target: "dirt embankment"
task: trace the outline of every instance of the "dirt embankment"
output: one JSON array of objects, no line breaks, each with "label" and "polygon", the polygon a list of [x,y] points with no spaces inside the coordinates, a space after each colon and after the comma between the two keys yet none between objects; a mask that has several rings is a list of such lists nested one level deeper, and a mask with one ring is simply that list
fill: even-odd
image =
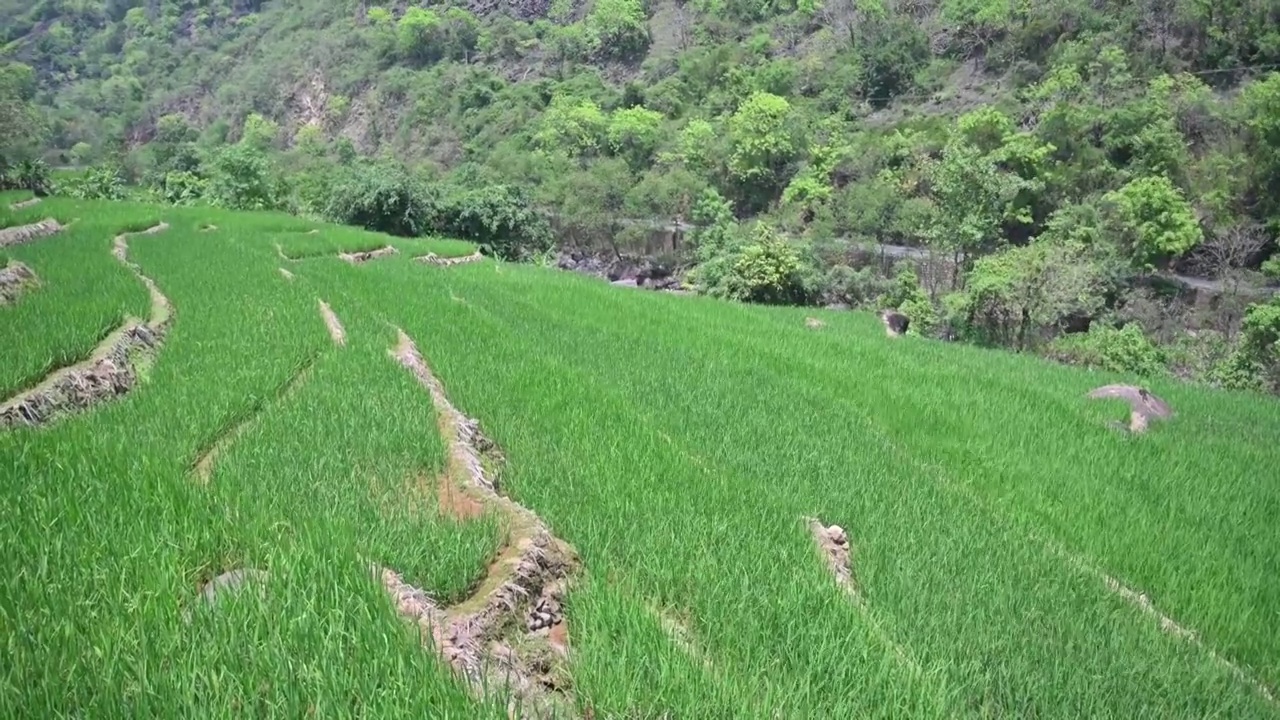
[{"label": "dirt embankment", "polygon": [[484,259],[484,255],[477,251],[467,256],[453,257],[442,257],[432,253],[414,258],[416,261],[428,264],[445,267],[480,261]]},{"label": "dirt embankment", "polygon": [[[413,374],[430,394],[437,413],[438,430],[449,445],[447,479],[453,493],[463,493],[487,512],[495,513],[506,526],[507,542],[471,596],[444,609],[393,570],[375,567],[375,572],[400,614],[420,625],[442,657],[466,679],[476,693],[504,687],[510,694],[513,709],[518,703],[521,717],[547,717],[571,710],[565,659],[569,650],[568,621],[561,609],[566,589],[580,562],[573,548],[555,536],[537,515],[499,493],[491,466],[501,456],[480,431],[477,423],[456,409],[410,338],[400,331],[398,344],[391,352],[395,359]],[[446,494],[441,503],[457,507],[459,500]],[[476,512],[470,502],[467,513]]]},{"label": "dirt embankment", "polygon": [[378,249],[367,251],[351,253],[340,253],[339,258],[352,264],[360,264],[384,257],[397,254],[398,250],[392,246],[386,246]]},{"label": "dirt embankment", "polygon": [[[130,318],[102,342],[85,361],[56,370],[35,386],[0,405],[0,427],[31,426],[44,424],[65,413],[83,410],[96,403],[126,393],[137,384],[139,367],[155,355],[173,317],[171,304],[151,279],[142,274],[140,268],[127,259],[127,235],[123,234],[114,239],[113,255],[133,271],[148,289],[151,296],[150,318],[145,321]],[[149,234],[161,231],[169,227],[163,223],[142,232]]]},{"label": "dirt embankment", "polygon": [[329,333],[335,345],[340,346],[345,346],[346,340],[345,330],[340,320],[327,302],[320,300],[319,305],[320,312]]},{"label": "dirt embankment", "polygon": [[36,223],[5,228],[0,228],[0,248],[12,246],[26,243],[61,232],[65,228],[56,219],[48,218]]},{"label": "dirt embankment", "polygon": [[14,302],[23,293],[40,283],[32,270],[20,262],[14,261],[4,267],[0,268],[0,306]]}]

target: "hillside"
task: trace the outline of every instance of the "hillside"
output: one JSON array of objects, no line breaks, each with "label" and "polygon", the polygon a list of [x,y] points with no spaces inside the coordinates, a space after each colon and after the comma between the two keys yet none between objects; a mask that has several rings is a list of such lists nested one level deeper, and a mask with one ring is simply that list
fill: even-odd
[{"label": "hillside", "polygon": [[[1181,378],[1212,386],[1280,392],[1277,222],[1280,218],[1280,9],[1263,0],[1015,3],[974,0],[843,0],[764,3],[747,0],[484,1],[436,6],[342,2],[15,2],[0,2],[4,40],[0,95],[14,109],[0,154],[14,185],[43,189],[37,168],[11,161],[40,155],[54,165],[93,166],[88,178],[58,191],[84,198],[119,198],[127,185],[150,200],[241,209],[273,209],[405,235],[436,232],[502,247],[502,255],[578,267],[585,252],[609,274],[684,283],[703,294],[773,304],[893,307],[911,316],[913,333],[1029,352],[1091,367]],[[905,263],[879,260],[867,248],[910,248]],[[645,230],[673,222],[695,225],[686,237]]]},{"label": "hillside", "polygon": [[467,242],[389,236],[273,213],[56,199],[8,208],[23,196],[0,193],[0,263],[29,270],[0,311],[0,362],[0,465],[10,469],[0,500],[9,547],[0,576],[0,643],[6,648],[1,715],[507,717],[507,696],[519,699],[518,717],[988,717],[1280,717],[1278,535],[1280,414],[1271,399],[1165,381],[1150,384],[1177,412],[1139,436],[1107,427],[1129,411],[1121,401],[1086,399],[1089,389],[1133,378],[1060,366],[1034,358],[909,336],[889,338],[873,314],[752,305],[619,288],[576,274],[478,256]]}]

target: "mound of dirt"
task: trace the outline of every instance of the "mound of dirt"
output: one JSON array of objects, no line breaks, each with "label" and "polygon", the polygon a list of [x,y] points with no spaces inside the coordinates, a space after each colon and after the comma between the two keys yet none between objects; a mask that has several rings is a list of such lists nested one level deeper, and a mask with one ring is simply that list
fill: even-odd
[{"label": "mound of dirt", "polygon": [[65,228],[56,219],[48,218],[37,223],[0,229],[0,247],[6,247],[25,243],[61,232]]},{"label": "mound of dirt", "polygon": [[421,256],[415,258],[416,261],[444,267],[480,261],[484,259],[484,255],[477,251],[467,256],[455,257],[442,257],[432,253]]},{"label": "mound of dirt", "polygon": [[[47,423],[63,413],[83,410],[96,403],[128,392],[137,382],[137,367],[140,358],[154,356],[172,320],[172,306],[152,280],[141,273],[140,268],[127,259],[127,235],[120,235],[115,240],[112,252],[115,257],[131,269],[146,286],[151,294],[151,317],[146,323],[131,318],[119,329],[106,338],[84,362],[54,371],[39,384],[0,405],[0,427],[31,426]],[[165,229],[168,225],[161,224],[143,232],[150,234]]]},{"label": "mound of dirt", "polygon": [[398,253],[398,250],[392,246],[385,246],[385,247],[373,250],[353,253],[340,253],[339,258],[352,264],[359,264]]},{"label": "mound of dirt", "polygon": [[13,302],[30,287],[38,284],[38,280],[32,270],[22,263],[14,261],[0,269],[0,306]]},{"label": "mound of dirt", "polygon": [[[486,511],[496,512],[507,525],[507,543],[490,566],[485,578],[469,597],[444,610],[389,568],[376,571],[400,613],[423,626],[441,656],[466,678],[476,693],[505,687],[527,712],[539,717],[566,704],[567,681],[563,660],[568,651],[568,621],[563,612],[564,593],[580,562],[574,549],[555,536],[536,514],[499,493],[492,464],[503,462],[501,452],[480,430],[478,422],[457,411],[409,337],[402,332],[392,354],[429,392],[437,412],[438,430],[449,445],[447,481],[451,492],[463,492]],[[440,500],[457,506],[456,500]]]},{"label": "mound of dirt", "polygon": [[825,327],[826,323],[818,318],[812,317],[805,317],[805,326],[810,329],[820,329]]},{"label": "mound of dirt", "polygon": [[30,207],[41,202],[41,198],[37,197],[33,197],[28,199],[10,204],[10,209],[15,211]]},{"label": "mound of dirt", "polygon": [[1145,432],[1152,420],[1169,419],[1176,414],[1166,402],[1143,387],[1116,384],[1103,386],[1090,391],[1087,396],[1092,399],[1119,399],[1125,401],[1131,408],[1129,431],[1135,434]]},{"label": "mound of dirt", "polygon": [[838,525],[826,526],[816,518],[808,518],[808,524],[816,545],[823,554],[838,584],[856,596],[858,590],[854,577],[852,563],[852,547],[846,531]]}]

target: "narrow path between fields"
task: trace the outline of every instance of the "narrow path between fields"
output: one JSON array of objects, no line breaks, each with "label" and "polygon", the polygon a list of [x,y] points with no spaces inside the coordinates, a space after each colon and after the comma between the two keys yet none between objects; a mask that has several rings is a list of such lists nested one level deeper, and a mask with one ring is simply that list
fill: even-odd
[{"label": "narrow path between fields", "polygon": [[[54,370],[35,386],[22,392],[0,405],[0,427],[29,426],[45,424],[66,413],[84,410],[100,401],[126,393],[138,383],[138,367],[154,357],[172,321],[173,309],[169,300],[127,255],[129,233],[122,233],[115,238],[112,251],[113,256],[132,271],[147,288],[151,297],[150,317],[146,322],[130,317],[98,345],[88,358],[78,363]],[[168,229],[168,224],[162,223],[136,234],[153,234]]]}]

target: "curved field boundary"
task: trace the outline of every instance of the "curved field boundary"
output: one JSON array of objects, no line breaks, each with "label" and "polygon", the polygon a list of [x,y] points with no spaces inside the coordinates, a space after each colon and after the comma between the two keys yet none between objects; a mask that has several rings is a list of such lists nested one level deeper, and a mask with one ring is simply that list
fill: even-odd
[{"label": "curved field boundary", "polygon": [[39,280],[31,269],[21,262],[13,261],[6,266],[0,269],[0,306],[14,302],[22,293],[39,284]]},{"label": "curved field boundary", "polygon": [[[127,233],[115,237],[112,254],[132,271],[147,287],[151,296],[150,318],[145,322],[126,317],[125,323],[100,343],[86,360],[54,371],[34,387],[21,393],[0,405],[0,427],[33,426],[48,423],[64,413],[84,409],[100,401],[126,393],[136,385],[138,377],[137,367],[143,358],[154,356],[172,320],[172,305],[151,279],[142,274],[140,268],[127,259]],[[142,232],[152,234],[167,229],[167,224],[162,223]]]},{"label": "curved field boundary", "polygon": [[295,276],[292,272],[285,268],[282,267],[278,269],[284,279],[291,281],[293,280]]},{"label": "curved field boundary", "polygon": [[425,255],[414,258],[416,261],[428,264],[445,267],[479,261],[483,260],[485,256],[478,251],[469,255],[457,257],[443,257],[433,253],[428,253]]},{"label": "curved field boundary", "polygon": [[310,378],[317,356],[309,358],[268,400],[259,403],[252,407],[242,416],[233,420],[223,427],[203,449],[199,451],[192,465],[192,471],[197,482],[202,485],[207,485],[211,479],[217,459],[246,429],[260,418],[269,403],[278,403],[284,401]]},{"label": "curved field boundary", "polygon": [[0,247],[7,247],[26,243],[41,238],[53,235],[63,230],[65,226],[61,225],[57,219],[47,218],[36,223],[0,229]]},{"label": "curved field boundary", "polygon": [[12,203],[9,206],[10,210],[16,211],[33,206],[41,202],[40,197],[33,197],[28,199]]},{"label": "curved field boundary", "polygon": [[466,679],[474,692],[481,694],[488,688],[507,687],[514,702],[540,709],[564,708],[564,695],[555,692],[557,667],[568,652],[567,622],[560,608],[568,584],[579,563],[575,549],[553,535],[537,514],[499,494],[481,459],[483,440],[477,423],[456,410],[410,338],[400,330],[398,344],[389,353],[429,391],[437,416],[438,429],[448,444],[448,476],[458,489],[498,515],[507,524],[508,540],[471,596],[448,608],[442,608],[422,591],[405,582],[393,569],[375,568],[375,573],[400,614],[417,623],[443,658]]}]

